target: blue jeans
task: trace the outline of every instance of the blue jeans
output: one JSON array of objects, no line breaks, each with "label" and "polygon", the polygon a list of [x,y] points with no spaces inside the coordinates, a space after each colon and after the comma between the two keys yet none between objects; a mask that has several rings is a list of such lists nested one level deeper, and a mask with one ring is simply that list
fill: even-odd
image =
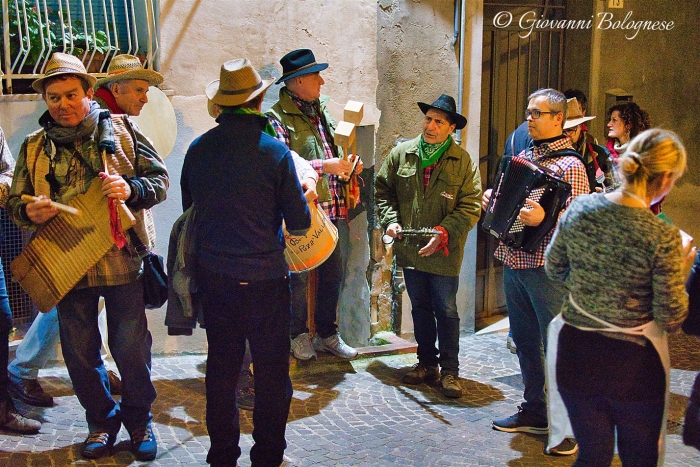
[{"label": "blue jeans", "polygon": [[[39,370],[45,367],[51,357],[56,346],[60,340],[57,308],[53,308],[48,313],[38,313],[16,350],[14,359],[8,366],[8,372],[16,377],[24,379],[37,379]],[[106,359],[107,353],[106,337],[103,333],[107,330],[105,325],[105,331],[101,329],[102,345],[102,357]]]},{"label": "blue jeans", "polygon": [[[0,352],[0,363],[4,364],[8,361],[9,355],[9,334],[12,327],[12,314],[9,303],[9,299],[6,287],[6,282],[1,262],[0,264]],[[0,370],[0,403],[9,399],[7,388],[9,380],[7,372]]]},{"label": "blue jeans", "polygon": [[[411,302],[415,338],[418,345],[417,356],[420,363],[427,366],[435,366],[440,365],[442,374],[451,374],[458,377],[459,369],[459,331],[460,321],[456,304],[456,297],[459,281],[459,276],[442,276],[413,269],[404,268],[403,272],[407,292]],[[439,350],[436,346],[436,338],[438,342]]]},{"label": "blue jeans", "polygon": [[[344,271],[342,263],[341,248],[339,243],[327,260],[318,267],[318,282],[314,320],[317,334],[322,338],[326,338],[337,333],[337,326],[336,322],[338,302]],[[291,273],[290,278],[292,298],[292,312],[289,336],[294,338],[303,333],[308,332],[307,321],[308,314],[307,293],[308,273]],[[333,221],[334,225],[338,226],[337,221]]]},{"label": "blue jeans", "polygon": [[46,313],[39,313],[34,320],[21,342],[16,349],[15,358],[8,366],[8,370],[13,376],[25,379],[37,379],[39,369],[44,368],[52,354],[52,353],[59,341],[58,311],[54,308]]},{"label": "blue jeans", "polygon": [[240,433],[239,414],[236,402],[236,389],[244,356],[247,338],[254,367],[255,405],[253,416],[253,445],[250,454],[252,467],[277,466],[281,464],[286,446],[285,436],[286,424],[293,392],[289,372],[289,359],[290,291],[288,277],[267,280],[244,282],[200,267],[198,278],[203,294],[208,350],[206,381],[206,416],[211,445],[206,461],[217,466],[235,466],[241,452],[239,445]]},{"label": "blue jeans", "polygon": [[658,442],[663,420],[664,401],[663,397],[655,399],[629,402],[603,397],[592,397],[588,395],[579,395],[560,388],[560,393],[567,409],[579,450],[578,457],[573,466],[578,467],[610,467],[614,455],[615,431],[617,431],[617,443],[620,458],[624,467],[656,467],[659,453]]},{"label": "blue jeans", "polygon": [[565,296],[564,286],[547,278],[544,267],[525,269],[514,269],[504,266],[503,278],[506,301],[512,335],[517,351],[524,387],[524,402],[521,407],[535,418],[546,421],[547,415],[545,392],[544,350],[546,350],[547,328],[554,316],[560,312]]},{"label": "blue jeans", "polygon": [[[71,290],[57,306],[63,355],[76,395],[84,408],[90,432],[107,432],[115,436],[123,423],[128,432],[150,425],[152,419],[151,406],[157,394],[151,380],[151,348],[152,338],[147,326],[143,296],[143,284],[139,281],[117,286],[91,287]],[[104,297],[107,316],[109,347],[122,378],[122,400],[118,405],[110,395],[108,377],[101,355],[101,337],[98,325],[98,305],[100,296]]]}]

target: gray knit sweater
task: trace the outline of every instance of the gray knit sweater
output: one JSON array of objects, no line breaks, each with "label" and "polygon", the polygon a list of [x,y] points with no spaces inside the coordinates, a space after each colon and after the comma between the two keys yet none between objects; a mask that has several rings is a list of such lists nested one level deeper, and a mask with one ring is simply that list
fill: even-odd
[{"label": "gray knit sweater", "polygon": [[[546,252],[546,271],[549,277],[564,283],[578,305],[588,312],[610,323],[623,327],[633,327],[643,324],[653,318],[664,329],[672,333],[678,329],[687,315],[688,301],[684,286],[685,278],[682,273],[682,252],[681,239],[678,229],[653,215],[650,210],[619,205],[610,201],[602,194],[592,194],[577,197],[563,215]],[[563,306],[563,315],[566,321],[575,326],[598,328],[602,326],[581,314],[567,300]],[[646,339],[607,332],[604,335],[644,344]]]}]

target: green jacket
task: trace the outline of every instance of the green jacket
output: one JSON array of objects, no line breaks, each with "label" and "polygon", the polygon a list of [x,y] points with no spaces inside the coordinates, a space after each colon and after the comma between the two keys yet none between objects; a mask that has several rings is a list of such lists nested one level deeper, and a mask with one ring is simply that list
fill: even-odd
[{"label": "green jacket", "polygon": [[[290,149],[296,152],[306,160],[326,159],[320,134],[314,124],[303,114],[283,86],[279,93],[279,99],[266,114],[276,119],[287,129],[290,139]],[[334,145],[334,135],[337,124],[326,107],[327,102],[331,99],[327,96],[321,96],[319,102],[323,120],[328,130],[331,144],[338,157],[342,157],[341,151]],[[317,185],[318,201],[321,202],[330,200],[331,196],[329,188],[329,174],[322,174],[319,178]]]},{"label": "green jacket", "polygon": [[420,271],[446,276],[459,275],[468,233],[478,221],[481,211],[481,181],[478,167],[467,152],[452,141],[448,149],[439,160],[432,173],[428,187],[424,190],[423,179],[424,172],[418,152],[419,136],[394,148],[384,161],[375,179],[375,197],[381,224],[385,229],[391,223],[398,222],[405,229],[429,228],[441,226],[449,233],[448,256],[439,251],[428,257],[419,257],[418,252],[427,242],[426,238],[412,237],[394,243],[397,266],[414,268]]}]

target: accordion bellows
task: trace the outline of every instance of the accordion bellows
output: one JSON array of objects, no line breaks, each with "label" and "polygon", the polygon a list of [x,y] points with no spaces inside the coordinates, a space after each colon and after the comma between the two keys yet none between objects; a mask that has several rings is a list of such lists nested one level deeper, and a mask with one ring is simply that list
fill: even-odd
[{"label": "accordion bellows", "polygon": [[[555,227],[560,213],[572,191],[571,185],[557,176],[555,172],[537,163],[518,156],[504,156],[500,161],[488,207],[483,217],[482,228],[511,248],[532,253],[537,249],[548,232]],[[527,198],[540,204],[545,212],[545,219],[537,226],[525,226],[517,218]]]}]

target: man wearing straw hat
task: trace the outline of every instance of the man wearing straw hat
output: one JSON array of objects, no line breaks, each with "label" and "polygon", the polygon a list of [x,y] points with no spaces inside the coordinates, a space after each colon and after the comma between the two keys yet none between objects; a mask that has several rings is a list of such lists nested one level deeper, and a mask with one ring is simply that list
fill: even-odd
[{"label": "man wearing straw hat", "polygon": [[576,97],[567,98],[567,118],[563,126],[563,133],[571,139],[573,147],[580,155],[585,165],[591,192],[602,191],[608,186],[612,187],[613,184],[612,169],[608,153],[605,148],[594,143],[589,140],[585,123],[586,122],[595,118],[595,116],[585,116],[581,106]]},{"label": "man wearing straw hat", "polygon": [[[8,212],[18,227],[35,230],[49,223],[59,214],[53,202],[65,204],[87,192],[93,181],[98,178],[103,196],[124,202],[136,219],[134,229],[139,237],[149,241],[144,225],[143,211],[164,200],[169,181],[165,166],[150,142],[122,116],[111,116],[92,101],[95,78],[87,73],[81,61],[74,56],[56,52],[47,64],[45,76],[33,82],[33,88],[42,95],[48,109],[38,121],[43,128],[27,136],[21,147],[7,205]],[[150,378],[151,356],[151,336],[147,326],[141,280],[141,259],[127,239],[113,231],[115,243],[57,304],[63,355],[76,394],[86,413],[89,434],[82,448],[83,458],[99,458],[109,454],[123,423],[130,435],[132,452],[138,460],[153,460],[158,452],[152,425],[151,405],[157,395]],[[108,323],[110,350],[124,379],[122,400],[118,403],[110,396],[108,376],[100,354],[101,339],[98,325],[99,297],[104,297]],[[22,194],[36,197],[31,201],[22,200]]]},{"label": "man wearing straw hat", "polygon": [[126,114],[130,116],[139,116],[144,105],[148,102],[147,93],[150,86],[159,86],[163,81],[163,75],[151,69],[144,69],[139,58],[129,54],[122,54],[113,57],[108,68],[106,77],[97,80],[94,100],[103,108],[108,108],[112,114]]},{"label": "man wearing straw hat", "polygon": [[[37,378],[39,369],[44,367],[59,340],[58,319],[55,308],[49,312],[38,314],[17,349],[15,358],[8,366],[10,394],[28,404],[43,407],[53,407],[53,398],[43,390]],[[125,114],[137,117],[148,100],[146,94],[150,86],[156,86],[162,83],[163,79],[162,75],[154,70],[144,69],[139,59],[135,56],[123,54],[116,56],[111,60],[106,77],[97,80],[94,99],[103,109],[107,109],[114,114]],[[110,392],[115,395],[121,394],[121,382],[115,371],[109,369],[108,373]],[[155,240],[155,228],[150,210],[144,210],[149,235]],[[100,313],[103,348],[107,349],[106,340],[107,336],[104,316]]]},{"label": "man wearing straw hat", "polygon": [[264,95],[273,80],[262,80],[247,58],[224,62],[220,71],[220,78],[207,85],[206,94],[211,101],[218,125],[193,141],[185,156],[181,178],[183,209],[195,206],[194,228],[197,233],[196,257],[198,262],[196,278],[201,290],[208,345],[206,384],[206,418],[211,444],[206,461],[213,465],[236,465],[241,453],[239,415],[236,400],[236,390],[247,339],[250,346],[255,372],[254,444],[250,452],[252,466],[292,465],[284,455],[286,423],[292,395],[289,365],[290,288],[288,266],[284,256],[283,219],[291,235],[304,235],[310,226],[310,212],[297,176],[289,149],[277,140],[267,118],[260,112]]}]

